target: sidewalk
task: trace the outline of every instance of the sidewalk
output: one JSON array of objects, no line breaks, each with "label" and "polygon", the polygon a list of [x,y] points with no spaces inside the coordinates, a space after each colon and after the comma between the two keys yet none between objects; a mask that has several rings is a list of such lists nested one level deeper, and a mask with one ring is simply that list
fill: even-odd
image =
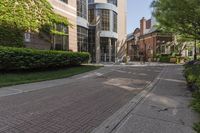
[{"label": "sidewalk", "polygon": [[[181,66],[175,65],[173,66],[167,66],[163,72],[159,79],[150,92],[146,95],[142,101],[133,108],[126,116],[120,120],[121,121],[114,126],[113,125],[113,129],[108,131],[110,133],[195,133],[192,128],[194,122],[198,121],[199,116],[188,107],[191,99],[191,93],[187,89],[185,80],[182,73],[183,67]],[[97,133],[101,130],[95,130]],[[106,131],[101,132],[107,133]],[[109,128],[108,126],[104,128]],[[111,125],[106,123],[104,124]]]},{"label": "sidewalk", "polygon": [[187,91],[185,80],[182,74],[182,66],[177,67],[171,66],[166,69],[158,84],[156,85],[154,89],[139,106],[137,106],[135,110],[133,110],[114,132],[117,133],[191,133],[195,132],[192,129],[193,122],[196,122],[198,117],[195,113],[188,108],[189,102],[191,98],[190,92]]}]

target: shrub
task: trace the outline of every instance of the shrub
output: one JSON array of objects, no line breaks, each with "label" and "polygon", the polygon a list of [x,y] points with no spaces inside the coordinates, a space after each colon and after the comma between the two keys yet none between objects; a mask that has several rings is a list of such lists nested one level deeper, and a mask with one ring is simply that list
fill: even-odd
[{"label": "shrub", "polygon": [[166,63],[170,62],[170,55],[166,55],[162,54],[164,55],[160,55],[160,62],[162,62]]},{"label": "shrub", "polygon": [[190,83],[195,84],[196,82],[196,80],[197,82],[199,78],[200,80],[200,65],[191,65],[192,61],[191,63],[188,63],[185,67],[185,74],[187,82]]},{"label": "shrub", "polygon": [[27,70],[38,69],[57,68],[69,66],[75,66],[88,61],[90,56],[89,53],[72,52],[60,51],[41,50],[37,50],[24,48],[20,48],[4,47],[0,46],[0,69],[3,70]]},{"label": "shrub", "polygon": [[193,127],[196,132],[199,133],[200,133],[200,123],[195,123]]}]

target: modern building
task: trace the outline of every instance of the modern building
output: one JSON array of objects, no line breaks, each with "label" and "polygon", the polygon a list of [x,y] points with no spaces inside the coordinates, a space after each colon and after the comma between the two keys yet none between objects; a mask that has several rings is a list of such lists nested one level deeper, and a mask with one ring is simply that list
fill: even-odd
[{"label": "modern building", "polygon": [[57,35],[53,36],[53,41],[45,41],[45,35],[42,40],[38,35],[32,34],[31,33],[25,34],[25,42],[26,46],[31,48],[46,49],[64,50],[69,51],[90,52],[92,56],[92,61],[99,63],[100,62],[114,62],[117,57],[121,47],[125,43],[126,37],[126,0],[48,0],[51,5],[52,5],[54,12],[62,16],[66,17],[72,25],[73,26],[65,27],[62,25],[55,25],[57,31],[65,32],[67,35]]},{"label": "modern building", "polygon": [[88,31],[89,27],[88,18],[88,0],[76,0],[77,4],[77,47],[79,52],[88,52]]},{"label": "modern building", "polygon": [[144,54],[145,60],[151,59],[152,61],[154,57],[158,54],[170,54],[171,50],[172,52],[173,47],[166,45],[169,44],[173,41],[173,35],[170,33],[163,33],[158,30],[155,26],[156,23],[155,18],[152,17],[151,19],[147,20],[144,18],[143,17],[140,21],[140,28],[136,28],[133,33],[129,34],[127,37],[127,53],[131,60],[139,60],[139,57],[142,52],[143,56]]},{"label": "modern building", "polygon": [[98,63],[99,62],[115,62],[116,59],[120,50],[120,47],[125,43],[126,35],[126,0],[89,0],[89,19],[88,17],[89,23],[89,52],[91,53],[93,61]]}]

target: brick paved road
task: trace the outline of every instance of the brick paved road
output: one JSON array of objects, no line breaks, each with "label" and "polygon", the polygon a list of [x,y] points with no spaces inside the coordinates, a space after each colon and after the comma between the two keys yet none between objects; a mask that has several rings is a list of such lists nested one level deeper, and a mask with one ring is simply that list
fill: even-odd
[{"label": "brick paved road", "polygon": [[61,85],[55,87],[42,89],[29,92],[3,97],[0,98],[0,132],[3,133],[73,133],[89,133],[93,129],[99,125],[110,116],[129,101],[137,94],[150,82],[159,74],[163,67],[115,67],[107,69],[107,67],[102,69],[102,71],[109,71],[108,73],[102,75],[100,74],[90,74],[86,75],[81,78],[77,78],[72,82]]}]

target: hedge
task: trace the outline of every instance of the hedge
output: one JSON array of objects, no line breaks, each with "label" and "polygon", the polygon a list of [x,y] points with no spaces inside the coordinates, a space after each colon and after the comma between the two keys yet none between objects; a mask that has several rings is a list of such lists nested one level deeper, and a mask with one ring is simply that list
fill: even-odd
[{"label": "hedge", "polygon": [[88,61],[90,56],[89,53],[81,52],[76,52],[58,51],[42,50],[38,50],[23,48],[4,47],[0,46],[0,70],[27,70],[38,69],[57,68],[69,66],[76,66]]}]

